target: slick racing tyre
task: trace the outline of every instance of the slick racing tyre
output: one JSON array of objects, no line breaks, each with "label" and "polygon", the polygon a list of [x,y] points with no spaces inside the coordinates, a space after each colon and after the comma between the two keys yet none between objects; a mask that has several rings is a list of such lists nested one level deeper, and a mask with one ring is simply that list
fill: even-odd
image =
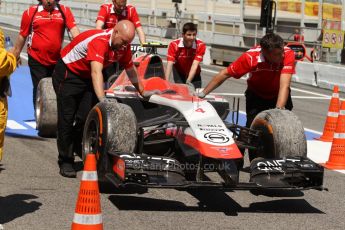
[{"label": "slick racing tyre", "polygon": [[260,130],[261,132],[258,143],[260,143],[256,151],[251,150],[249,151],[250,161],[257,157],[270,158],[281,158],[291,156],[306,156],[307,152],[307,144],[303,126],[301,122],[296,115],[292,112],[287,110],[271,109],[262,112],[257,115],[251,125],[251,129]]},{"label": "slick racing tyre", "polygon": [[137,122],[134,113],[130,107],[124,104],[117,103],[115,99],[114,101],[101,102],[94,106],[94,107],[90,112],[85,123],[83,137],[83,159],[85,159],[85,155],[91,153],[96,154],[98,175],[100,183],[105,181],[105,173],[112,171],[112,164],[111,157],[109,157],[108,152],[116,152],[116,151],[128,153],[133,153],[136,146],[137,136]]},{"label": "slick racing tyre", "polygon": [[38,85],[35,104],[36,106],[35,112],[36,120],[36,126],[38,131],[38,135],[42,137],[56,137],[57,125],[57,106],[56,95],[53,86],[51,77],[47,78],[43,78]]}]

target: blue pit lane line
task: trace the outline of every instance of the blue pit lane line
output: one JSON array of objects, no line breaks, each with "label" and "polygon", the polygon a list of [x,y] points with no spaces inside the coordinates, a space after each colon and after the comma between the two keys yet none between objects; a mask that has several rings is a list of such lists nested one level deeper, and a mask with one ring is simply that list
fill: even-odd
[{"label": "blue pit lane line", "polygon": [[[37,131],[35,128],[34,116],[34,112],[32,98],[32,83],[28,66],[21,66],[12,74],[11,79],[12,92],[13,96],[9,98],[9,108],[8,123],[6,131],[6,135],[23,136],[28,136],[37,137]],[[305,131],[307,140],[312,140],[320,136],[319,132],[314,132],[309,130]],[[245,113],[241,112],[239,114],[239,125],[244,126],[246,121],[246,117]],[[229,122],[231,121],[231,116],[229,115],[226,120]]]},{"label": "blue pit lane line", "polygon": [[8,104],[9,109],[8,116],[8,120],[7,124],[6,135],[15,136],[37,136],[37,130],[33,127],[35,127],[34,113],[32,95],[32,83],[28,66],[21,66],[12,74],[11,79],[12,97],[9,97]]}]

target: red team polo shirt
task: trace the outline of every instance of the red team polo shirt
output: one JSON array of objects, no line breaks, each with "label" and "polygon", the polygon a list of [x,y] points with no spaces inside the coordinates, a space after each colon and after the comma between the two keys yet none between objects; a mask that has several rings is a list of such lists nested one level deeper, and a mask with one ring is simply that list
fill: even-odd
[{"label": "red team polo shirt", "polygon": [[[51,65],[55,65],[57,61],[60,57],[60,52],[63,38],[62,35],[64,33],[65,25],[69,28],[70,29],[76,26],[75,20],[69,7],[61,5],[61,9],[65,16],[66,20],[65,24],[63,19],[61,14],[57,7],[51,12],[46,11],[42,5],[37,6],[33,6],[28,9],[23,13],[21,22],[20,33],[25,38],[30,35],[28,42],[28,47],[27,51],[29,55],[42,64],[47,66]],[[37,8],[37,12],[35,12]]]},{"label": "red team polo shirt", "polygon": [[120,21],[126,19],[132,22],[135,26],[135,28],[140,27],[141,25],[136,9],[132,6],[131,5],[127,5],[120,15],[119,15],[115,13],[113,4],[105,4],[101,5],[97,20],[104,22],[104,27],[105,29],[112,28]]},{"label": "red team polo shirt", "polygon": [[228,74],[235,78],[240,78],[245,74],[249,73],[250,75],[247,81],[248,89],[264,99],[272,99],[277,98],[279,92],[280,82],[280,78],[281,74],[295,74],[295,56],[293,51],[289,47],[284,47],[284,58],[281,64],[272,64],[266,61],[263,56],[261,52],[261,46],[252,48],[243,54],[234,62],[227,67]]},{"label": "red team polo shirt", "polygon": [[69,70],[75,74],[83,78],[91,78],[91,68],[90,61],[96,61],[103,64],[104,68],[114,62],[119,62],[125,69],[129,68],[133,66],[130,44],[125,48],[117,51],[113,51],[110,46],[110,40],[113,29],[103,30],[89,30],[84,32],[79,35],[69,44],[61,51],[61,56],[63,61],[66,65]]},{"label": "red team polo shirt", "polygon": [[[202,62],[203,58],[204,54],[205,54],[206,46],[201,40],[197,39],[194,42],[191,48],[185,48],[183,42],[183,38],[181,38],[171,42],[169,45],[167,57],[167,61],[170,61],[175,62],[174,66],[179,73],[187,78],[193,62],[195,60]],[[198,68],[196,72],[196,76],[200,74],[201,70],[199,65]]]}]

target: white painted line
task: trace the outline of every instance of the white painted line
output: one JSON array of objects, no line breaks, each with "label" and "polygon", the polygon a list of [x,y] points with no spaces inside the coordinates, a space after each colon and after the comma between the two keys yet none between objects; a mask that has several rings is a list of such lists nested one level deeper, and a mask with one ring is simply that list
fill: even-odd
[{"label": "white painted line", "polygon": [[312,160],[317,163],[324,163],[328,161],[331,149],[332,143],[330,142],[326,142],[315,140],[308,140],[307,143],[307,156]]},{"label": "white painted line", "polygon": [[4,30],[8,30],[14,32],[19,32],[19,30],[18,29],[14,29],[9,27],[3,26],[0,27]]},{"label": "white painted line", "polygon": [[345,174],[345,170],[335,170],[335,171]]},{"label": "white painted line", "polygon": [[310,96],[292,96],[293,99],[309,99],[324,100],[328,100],[332,97],[324,97]]},{"label": "white painted line", "polygon": [[329,97],[331,96],[319,93],[316,93],[311,91],[299,89],[292,87],[291,86],[291,90],[293,90],[299,92],[305,93],[317,96],[326,97],[330,98]]},{"label": "white painted line", "polygon": [[25,127],[13,120],[8,120],[7,123],[7,128],[12,129],[23,130],[27,130],[27,128]]},{"label": "white painted line", "polygon": [[322,135],[322,132],[321,132],[314,130],[306,128],[303,129],[306,131],[311,132],[315,134]]},{"label": "white painted line", "polygon": [[219,71],[217,71],[209,69],[202,68],[202,72],[203,71],[215,74],[219,73]]},{"label": "white painted line", "polygon": [[36,129],[36,122],[34,121],[30,121],[32,122],[25,122],[25,124],[26,124],[31,127],[31,128]]},{"label": "white painted line", "polygon": [[[324,97],[308,96],[292,96],[292,98],[297,99],[313,99],[324,100],[328,100],[332,97]],[[213,95],[228,96],[244,96],[244,94],[242,93],[226,93],[214,92],[209,94]]]}]

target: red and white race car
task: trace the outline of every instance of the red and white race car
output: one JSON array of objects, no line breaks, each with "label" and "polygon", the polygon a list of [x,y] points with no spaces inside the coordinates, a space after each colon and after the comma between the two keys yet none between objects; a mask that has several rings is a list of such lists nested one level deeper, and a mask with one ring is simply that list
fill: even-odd
[{"label": "red and white race car", "polygon": [[[149,52],[141,55],[134,60],[139,76],[146,90],[159,90],[161,94],[151,96],[147,101],[141,97],[132,85],[123,71],[114,83],[106,92],[109,100],[104,103],[98,103],[89,114],[84,130],[83,143],[83,154],[96,154],[98,162],[98,172],[100,181],[108,180],[117,186],[136,185],[147,187],[168,187],[179,188],[202,187],[219,187],[224,189],[279,188],[290,188],[303,189],[312,188],[321,189],[323,181],[323,168],[306,158],[306,141],[302,124],[292,112],[280,110],[269,110],[259,114],[253,123],[251,129],[239,126],[233,120],[231,124],[225,121],[229,111],[229,103],[221,97],[210,95],[204,99],[200,99],[192,94],[184,84],[177,84],[166,81],[161,57],[154,52]],[[255,152],[258,158],[250,163],[250,180],[246,183],[239,183],[239,176],[240,170],[243,165],[243,156],[240,150],[245,148]],[[207,175],[217,172],[221,179],[217,181],[211,181]],[[149,48],[154,50],[162,45],[154,45],[150,44]],[[233,115],[238,114],[238,104],[234,110]]]},{"label": "red and white race car", "polygon": [[[283,110],[268,110],[259,114],[253,122],[250,129],[238,125],[236,119],[232,119],[231,123],[225,122],[230,110],[229,102],[220,96],[209,95],[204,99],[200,99],[192,94],[184,84],[176,84],[165,80],[164,68],[161,57],[156,53],[156,49],[167,46],[149,44],[146,48],[149,52],[143,53],[134,59],[140,80],[144,86],[145,90],[159,90],[161,93],[145,99],[140,96],[123,71],[112,85],[106,92],[108,100],[97,104],[90,112],[85,125],[83,137],[83,154],[96,154],[98,175],[101,182],[109,181],[118,187],[130,185],[136,185],[146,187],[170,188],[213,187],[232,190],[237,189],[251,189],[255,188],[272,189],[280,188],[287,189],[322,189],[323,181],[323,168],[306,157],[307,148],[305,134],[301,123],[292,112]],[[239,173],[243,173],[243,153],[245,148],[256,154],[257,158],[252,161],[249,168],[249,182],[239,182]],[[234,100],[232,104],[232,117],[238,117],[238,101]],[[214,174],[219,175],[215,180]],[[49,127],[45,125],[40,127]]]}]

